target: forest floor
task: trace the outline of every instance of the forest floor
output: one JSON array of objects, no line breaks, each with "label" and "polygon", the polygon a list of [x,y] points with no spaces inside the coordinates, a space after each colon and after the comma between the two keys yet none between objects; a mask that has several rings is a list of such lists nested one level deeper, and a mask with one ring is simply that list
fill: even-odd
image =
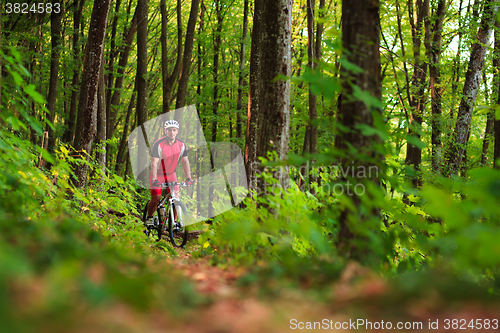
[{"label": "forest floor", "polygon": [[[176,314],[150,314],[140,320],[119,309],[116,319],[133,331],[162,332],[205,332],[209,333],[236,332],[287,332],[304,329],[308,330],[373,331],[402,329],[409,332],[482,331],[494,331],[499,326],[500,304],[474,296],[474,291],[464,293],[461,287],[450,283],[447,287],[439,286],[439,277],[428,282],[428,288],[421,287],[406,291],[372,271],[353,262],[348,264],[337,281],[318,289],[303,280],[297,287],[284,286],[280,280],[269,281],[264,285],[257,283],[241,284],[249,269],[235,266],[218,267],[213,265],[205,258],[192,258],[191,253],[196,245],[186,250],[179,250],[177,257],[165,259],[175,272],[190,280],[194,284],[196,293],[203,296],[206,302]],[[128,322],[121,322],[126,317]]]}]

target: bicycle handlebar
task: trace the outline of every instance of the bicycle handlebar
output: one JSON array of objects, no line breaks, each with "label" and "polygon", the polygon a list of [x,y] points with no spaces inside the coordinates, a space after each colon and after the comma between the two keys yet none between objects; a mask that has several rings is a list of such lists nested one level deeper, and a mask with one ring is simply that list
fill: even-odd
[{"label": "bicycle handlebar", "polygon": [[163,182],[165,183],[160,183],[154,184],[153,182],[153,186],[157,187],[166,188],[170,186],[176,186],[189,187],[188,183],[186,182]]}]

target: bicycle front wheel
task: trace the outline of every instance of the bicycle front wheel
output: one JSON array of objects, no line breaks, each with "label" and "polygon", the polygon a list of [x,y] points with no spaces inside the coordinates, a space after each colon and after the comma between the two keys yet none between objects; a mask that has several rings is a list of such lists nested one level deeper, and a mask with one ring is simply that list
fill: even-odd
[{"label": "bicycle front wheel", "polygon": [[[166,221],[162,221],[160,211],[158,207],[154,213],[154,217],[155,225],[151,226],[146,226],[146,235],[149,236],[151,235],[154,239],[156,237],[158,241],[161,240],[162,232],[162,228]],[[147,222],[146,221],[148,215],[147,213],[147,209],[149,202],[149,201],[147,202],[145,206],[143,213],[143,222]],[[161,224],[156,224],[156,223],[160,223]]]},{"label": "bicycle front wheel", "polygon": [[[183,247],[187,242],[188,235],[188,231],[187,227],[183,223],[183,215],[186,215],[187,211],[183,203],[179,201],[177,201],[170,206],[169,213],[169,221],[168,226],[169,236],[172,243],[175,247]],[[178,213],[174,220],[174,209]]]}]

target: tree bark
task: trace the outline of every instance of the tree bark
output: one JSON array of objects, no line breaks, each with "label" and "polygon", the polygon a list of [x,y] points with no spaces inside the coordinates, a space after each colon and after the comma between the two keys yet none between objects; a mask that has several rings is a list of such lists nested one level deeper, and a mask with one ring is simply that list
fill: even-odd
[{"label": "tree bark", "polygon": [[[262,179],[258,180],[258,184],[254,183],[255,168],[258,164],[258,157],[267,157],[267,152],[272,151],[276,152],[278,159],[283,160],[287,157],[289,146],[290,122],[290,81],[286,79],[276,79],[280,76],[290,77],[291,71],[291,28],[292,0],[279,0],[271,2],[264,0],[255,0],[254,24],[252,36],[250,90],[249,123],[247,132],[246,165],[250,179],[250,186],[257,191],[257,196],[263,189]],[[283,189],[288,186],[289,177],[287,169],[278,176],[278,180]]]},{"label": "tree bark", "polygon": [[119,175],[121,172],[122,164],[126,162],[124,158],[127,146],[127,139],[129,132],[129,126],[130,120],[132,113],[132,111],[135,105],[136,92],[135,85],[128,107],[123,130],[119,145],[116,159],[115,172]]},{"label": "tree bark", "polygon": [[111,43],[109,53],[108,70],[106,90],[107,91],[106,96],[106,117],[108,120],[111,116],[111,103],[112,91],[114,80],[114,65],[115,59],[118,54],[116,46],[116,35],[117,31],[119,8],[122,0],[116,0],[115,9],[114,15],[112,23],[111,36]]},{"label": "tree bark", "polygon": [[446,170],[446,175],[456,175],[458,172],[463,161],[471,124],[472,114],[478,91],[481,80],[481,75],[486,53],[486,48],[494,20],[498,0],[486,0],[483,14],[477,36],[477,41],[473,44],[463,90],[463,95],[458,112],[457,119],[452,139],[446,155],[446,160],[449,165],[449,170]]},{"label": "tree bark", "polygon": [[[486,167],[487,161],[487,154],[492,133],[493,133],[494,121],[494,108],[488,112],[487,117],[487,121],[483,139],[481,157],[481,165]],[[482,76],[482,80],[484,83],[484,90],[485,100],[488,104],[490,101],[490,96],[488,86],[488,82],[485,68],[483,69]],[[495,72],[493,79],[494,83],[497,78]],[[495,53],[494,55],[493,63],[495,63]]]},{"label": "tree bark", "polygon": [[[416,0],[417,8],[417,14],[414,18],[413,7],[413,0],[409,0],[408,5],[412,34],[414,58],[414,69],[411,81],[410,118],[410,122],[408,128],[408,136],[413,136],[420,140],[420,134],[425,106],[425,93],[427,65],[421,58],[420,50],[422,42],[422,36],[421,32],[423,23],[426,23],[426,31],[428,27],[429,5],[429,0]],[[420,148],[408,142],[407,145],[407,152],[405,164],[412,166],[417,173],[420,169],[420,166],[422,157],[422,153]],[[420,187],[421,183],[420,175],[416,174],[409,176],[414,187]]]},{"label": "tree bark", "polygon": [[[202,91],[202,87],[204,79],[202,81],[202,69],[204,58],[204,54],[202,44],[202,35],[204,27],[204,17],[205,7],[203,1],[201,3],[201,9],[198,30],[198,40],[197,44],[198,50],[197,69],[198,73],[198,77],[197,94],[199,99],[201,100]],[[202,124],[203,132],[205,129],[205,125],[202,117],[201,116],[201,106],[204,103],[199,104],[197,110],[199,118]]]},{"label": "tree bark", "polygon": [[244,0],[244,6],[242,36],[240,48],[239,68],[238,81],[237,104],[236,129],[236,137],[240,140],[242,137],[242,122],[241,115],[243,111],[243,88],[246,84],[244,75],[246,54],[246,44],[248,25],[249,0]]},{"label": "tree bark", "polygon": [[161,29],[162,65],[163,98],[163,102],[162,113],[166,113],[170,111],[170,103],[173,87],[178,78],[181,69],[182,51],[182,21],[181,0],[177,0],[177,26],[178,33],[176,62],[170,76],[168,73],[168,65],[170,61],[168,56],[167,33],[167,19],[166,2],[165,0],[161,0],[161,19],[162,25]]},{"label": "tree bark", "polygon": [[[136,112],[137,126],[143,127],[143,124],[147,121],[148,115],[148,73],[147,69],[148,59],[147,51],[148,33],[148,0],[138,0],[137,9],[137,19],[138,23],[137,36],[137,74],[136,78],[137,82],[137,108]],[[149,147],[146,147],[147,143],[142,140],[138,140],[139,143],[137,161],[132,161],[137,163],[137,170],[143,170],[143,165],[148,163],[149,159],[148,152]],[[140,180],[145,184],[146,184],[148,180],[144,178]],[[144,139],[147,140],[146,135],[143,128]]]},{"label": "tree bark", "polygon": [[80,82],[80,76],[79,76],[81,67],[79,45],[79,30],[83,7],[85,0],[79,0],[78,5],[75,7],[73,19],[73,34],[72,38],[73,50],[73,55],[75,62],[75,68],[73,72],[72,86],[71,101],[70,106],[69,117],[66,129],[64,136],[64,141],[67,143],[72,144],[74,138],[77,113],[78,91],[79,86]]},{"label": "tree bark", "polygon": [[261,107],[260,102],[260,95],[259,84],[262,80],[260,67],[262,66],[261,61],[262,56],[261,51],[263,47],[263,38],[265,31],[265,22],[263,18],[264,12],[264,5],[262,5],[262,0],[255,0],[254,5],[253,25],[251,47],[250,68],[249,101],[247,115],[247,127],[245,147],[245,165],[249,189],[257,189],[256,172],[256,165],[258,162],[256,153],[257,149],[256,135],[259,124],[260,117],[259,112]]},{"label": "tree bark", "polygon": [[[31,56],[29,67],[31,75],[30,83],[36,85],[38,90],[38,85],[40,80],[37,81],[37,73],[39,70],[40,64],[38,63],[36,54],[40,52],[40,41],[42,40],[41,35],[42,27],[40,23],[41,18],[38,14],[35,17],[35,24],[32,31],[33,35],[37,37],[37,41],[31,39],[29,48]],[[37,107],[35,101],[31,101],[30,106],[30,116],[35,119],[39,118],[37,111]],[[37,133],[34,127],[30,127],[30,141],[33,145],[37,145]],[[1,65],[0,68],[0,81],[2,80],[2,76]],[[1,104],[1,95],[0,97],[0,106]],[[1,19],[0,24],[1,26]],[[1,90],[1,83],[0,88]]]},{"label": "tree bark", "polygon": [[103,173],[105,172],[106,160],[106,146],[104,143],[106,139],[106,83],[104,75],[104,60],[101,65],[101,68],[99,76],[98,91],[98,99],[97,121],[96,144],[100,145],[99,149],[96,154],[96,159],[98,164],[101,168]]},{"label": "tree bark", "polygon": [[[500,169],[500,119],[496,119],[494,123],[495,146],[494,147],[494,167],[498,169]],[[500,104],[500,95],[499,98],[496,104]]]},{"label": "tree bark", "polygon": [[[314,18],[315,0],[307,0],[307,18],[308,40],[308,67],[312,73],[316,70],[318,58],[314,51],[316,51],[315,46]],[[309,86],[309,110],[308,139],[307,153],[312,154],[317,154],[317,144],[318,134],[317,127],[314,123],[317,118],[317,96],[312,92]]]},{"label": "tree bark", "polygon": [[482,146],[481,163],[482,167],[487,165],[487,155],[489,147],[490,141],[494,126],[494,122],[495,118],[494,111],[493,112],[489,112],[487,116],[487,120],[483,142]]},{"label": "tree bark", "polygon": [[120,99],[124,81],[125,75],[124,75],[133,41],[135,34],[137,30],[137,13],[138,15],[137,8],[131,22],[128,31],[124,35],[124,44],[122,49],[120,52],[120,58],[118,64],[118,68],[116,76],[115,86],[110,102],[109,112],[109,116],[107,120],[107,137],[111,138],[114,134],[116,116],[118,107],[120,103]]},{"label": "tree bark", "polygon": [[[75,142],[75,149],[80,152],[85,159],[84,151],[89,155],[94,137],[96,133],[97,103],[97,92],[99,76],[103,56],[104,40],[111,0],[94,1],[90,24],[89,34],[85,51],[84,65],[80,90],[80,96],[78,112],[78,119],[76,127]],[[73,181],[76,187],[81,188],[85,186],[88,170],[88,165],[84,163],[74,166],[74,173],[77,179]]]},{"label": "tree bark", "polygon": [[214,85],[213,92],[213,102],[212,111],[213,115],[212,128],[212,142],[217,142],[217,126],[218,122],[217,119],[218,115],[219,97],[219,84],[218,80],[219,62],[219,55],[221,44],[221,40],[222,24],[223,20],[220,0],[216,0],[215,5],[216,9],[217,23],[216,30],[214,33],[214,52],[213,75],[213,81]]},{"label": "tree bark", "polygon": [[[379,6],[379,0],[343,0],[342,5],[342,39],[343,47],[346,51],[347,61],[361,68],[361,72],[352,72],[344,68],[340,72],[343,90],[338,117],[340,124],[349,130],[340,130],[335,141],[335,146],[347,155],[341,159],[342,169],[346,171],[348,167],[358,170],[359,166],[367,170],[374,164],[380,167],[383,156],[377,147],[381,143],[379,137],[364,135],[360,129],[359,125],[374,127],[374,114],[382,115],[382,110],[376,106],[369,106],[363,101],[353,96],[354,86],[380,100],[382,95],[381,64],[379,46],[380,27]],[[360,196],[356,194],[356,185],[370,181],[380,186],[375,174],[363,175],[352,173],[353,177],[351,177],[348,171],[345,180],[353,182],[354,188],[354,193],[349,194],[349,188],[345,191],[346,197],[349,196],[353,205],[349,205],[342,208],[339,221],[340,227],[338,239],[338,247],[340,252],[347,257],[358,257],[362,250],[357,246],[361,245],[356,229],[351,223],[364,223],[370,218],[359,209],[361,202]]]},{"label": "tree bark", "polygon": [[449,118],[452,120],[454,119],[454,113],[455,105],[454,100],[455,102],[457,92],[460,75],[461,65],[460,59],[462,40],[463,31],[462,26],[462,12],[463,0],[460,0],[459,8],[458,29],[458,37],[459,35],[458,41],[457,52],[454,61],[452,79],[452,106],[450,110]]},{"label": "tree bark", "polygon": [[[51,60],[50,73],[49,90],[47,102],[48,116],[48,120],[54,127],[56,101],[57,97],[57,91],[59,68],[59,62],[61,50],[60,44],[61,34],[61,21],[63,13],[62,8],[59,13],[51,12],[51,37],[52,41]],[[48,151],[54,151],[56,141],[56,137],[53,129],[49,126],[47,126],[48,136],[49,134],[48,147]]]},{"label": "tree bark", "polygon": [[[495,29],[494,38],[495,42],[494,47],[495,51],[493,61],[493,65],[495,73],[494,78],[494,85],[496,90],[497,98],[497,104],[500,104],[500,22],[497,20],[495,24]],[[494,138],[494,151],[493,155],[494,159],[493,168],[500,168],[500,119],[496,119],[494,114],[493,118],[494,120],[493,126]]]},{"label": "tree bark", "polygon": [[[185,40],[183,59],[182,68],[179,80],[177,95],[176,105],[176,109],[184,107],[186,102],[187,86],[190,74],[190,69],[192,54],[194,43],[194,38],[196,22],[200,0],[192,0],[191,5],[191,9],[187,27],[187,30]],[[176,120],[180,121],[181,114],[176,112],[175,117]]]},{"label": "tree bark", "polygon": [[[2,102],[2,82],[3,70],[2,72],[3,65],[2,60],[3,60],[0,56],[0,108],[1,110]],[[0,48],[1,50],[2,42],[2,27],[3,29],[2,20],[2,14],[0,10]]]},{"label": "tree bark", "polygon": [[[105,111],[106,124],[104,136],[106,138],[112,138],[111,128],[114,128],[114,123],[110,121],[111,115],[111,102],[113,86],[115,77],[114,78],[115,68],[115,60],[118,54],[118,51],[116,45],[116,38],[120,5],[121,5],[121,0],[116,0],[114,14],[111,26],[111,36],[108,65],[108,74],[104,76],[105,84],[105,93],[104,91],[105,98],[104,102],[105,108],[104,113]],[[107,153],[103,156],[98,157],[105,161],[105,167],[103,167],[103,172],[108,165],[110,158],[109,154],[110,148],[102,147]],[[98,136],[101,136],[99,126],[99,120],[98,123]],[[127,14],[129,14],[129,7],[127,10]]]},{"label": "tree bark", "polygon": [[429,68],[430,82],[431,98],[432,118],[431,122],[432,130],[431,145],[432,143],[432,167],[434,171],[439,173],[442,162],[442,147],[441,143],[442,123],[442,110],[441,106],[442,102],[441,98],[440,75],[440,64],[442,37],[443,23],[447,8],[446,0],[439,0],[435,14],[431,19],[431,34],[433,35],[427,38],[432,41],[428,46],[427,52],[429,56]]}]

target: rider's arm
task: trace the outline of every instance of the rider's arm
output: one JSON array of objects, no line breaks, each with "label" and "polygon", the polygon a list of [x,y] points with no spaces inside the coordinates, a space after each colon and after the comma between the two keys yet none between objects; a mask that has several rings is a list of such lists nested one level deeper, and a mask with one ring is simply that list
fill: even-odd
[{"label": "rider's arm", "polygon": [[153,182],[157,179],[157,177],[158,163],[160,159],[155,157],[152,157],[151,166],[151,178]]},{"label": "rider's arm", "polygon": [[181,161],[182,167],[187,178],[188,179],[192,179],[191,176],[191,172],[190,167],[189,160],[187,156],[183,157],[182,156]]}]

